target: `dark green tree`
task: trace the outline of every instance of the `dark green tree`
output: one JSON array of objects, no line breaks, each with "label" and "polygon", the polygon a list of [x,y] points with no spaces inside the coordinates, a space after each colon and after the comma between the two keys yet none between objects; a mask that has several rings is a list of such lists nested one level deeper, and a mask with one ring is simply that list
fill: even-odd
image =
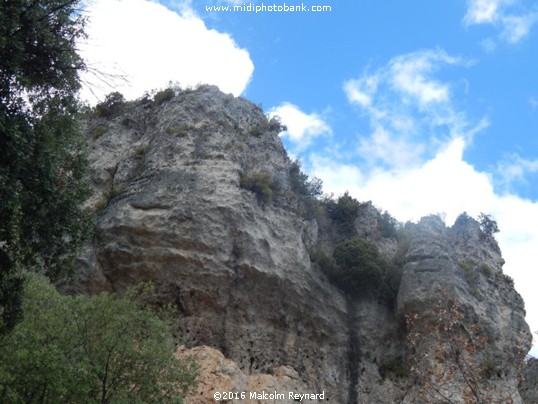
[{"label": "dark green tree", "polygon": [[491,215],[483,213],[480,213],[478,217],[479,224],[485,238],[489,238],[493,237],[494,234],[499,232],[499,229],[497,223],[491,216]]},{"label": "dark green tree", "polygon": [[76,42],[83,34],[84,21],[77,9],[78,0],[11,0],[0,2],[0,333],[13,326],[20,314],[20,295],[22,284],[19,274],[23,268],[39,270],[53,277],[64,274],[71,258],[90,233],[91,225],[90,215],[80,207],[89,193],[85,178],[85,163],[83,145],[76,123],[78,105],[75,96],[80,86],[79,71],[84,68],[84,63],[76,51]]}]

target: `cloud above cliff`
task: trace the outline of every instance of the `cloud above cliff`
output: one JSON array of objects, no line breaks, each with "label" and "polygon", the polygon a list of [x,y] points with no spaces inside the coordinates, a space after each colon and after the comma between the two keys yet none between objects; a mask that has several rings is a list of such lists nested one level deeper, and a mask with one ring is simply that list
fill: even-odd
[{"label": "cloud above cliff", "polygon": [[439,49],[422,50],[394,57],[385,65],[374,70],[368,69],[360,77],[348,80],[344,83],[343,88],[349,102],[357,108],[360,116],[369,120],[370,134],[358,136],[357,154],[372,166],[380,164],[387,168],[398,169],[418,165],[438,151],[448,139],[459,137],[470,138],[488,125],[487,117],[483,117],[477,124],[469,123],[465,113],[458,110],[453,101],[454,92],[459,89],[452,83],[438,79],[436,75],[441,69],[453,66],[469,66],[473,62],[449,55],[443,50]]},{"label": "cloud above cliff", "polygon": [[170,82],[178,83],[182,86],[194,86],[201,83],[216,84],[222,91],[236,95],[243,93],[253,74],[254,66],[248,52],[238,46],[230,35],[207,28],[203,20],[197,17],[187,3],[181,3],[175,11],[155,2],[144,0],[91,0],[86,3],[85,13],[88,17],[87,32],[89,38],[79,43],[80,53],[85,59],[90,70],[82,76],[84,87],[81,94],[83,98],[95,102],[95,96],[101,99],[107,94],[113,91],[120,91],[129,99],[137,98],[150,89],[163,88]]},{"label": "cloud above cliff", "polygon": [[288,138],[297,149],[302,150],[306,148],[316,136],[329,135],[333,132],[330,127],[325,121],[322,116],[316,113],[305,113],[297,106],[289,102],[285,102],[278,106],[271,108],[268,113],[270,117],[276,117],[280,118],[283,124],[287,126],[287,130],[281,134]]},{"label": "cloud above cliff", "polygon": [[[400,221],[415,221],[428,214],[443,213],[449,226],[464,210],[475,217],[481,212],[492,214],[502,231],[496,236],[506,260],[505,272],[513,278],[528,307],[538,307],[538,296],[534,291],[538,278],[530,266],[538,249],[538,203],[520,196],[513,192],[512,184],[524,182],[529,174],[538,173],[538,161],[511,154],[487,170],[479,170],[465,160],[465,152],[473,146],[475,136],[487,134],[490,124],[488,117],[467,117],[458,100],[467,89],[458,87],[458,80],[441,80],[443,69],[456,66],[465,70],[471,64],[437,49],[396,56],[378,69],[370,69],[358,78],[346,80],[343,89],[349,103],[355,107],[359,119],[368,121],[369,132],[356,134],[355,145],[347,155],[327,147],[303,155],[305,167],[309,168],[310,173],[323,181],[325,192],[340,195],[347,191],[361,201],[372,200],[380,209],[387,210]],[[538,329],[538,311],[528,311],[527,319],[533,331]]]}]

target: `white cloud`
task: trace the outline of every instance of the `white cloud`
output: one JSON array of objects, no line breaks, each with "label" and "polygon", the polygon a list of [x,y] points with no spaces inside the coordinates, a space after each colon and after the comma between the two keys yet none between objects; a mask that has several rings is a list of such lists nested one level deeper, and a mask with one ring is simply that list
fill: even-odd
[{"label": "white cloud", "polygon": [[350,103],[357,106],[369,120],[372,131],[369,136],[362,136],[359,140],[358,151],[370,165],[381,164],[390,168],[399,168],[418,165],[426,158],[436,152],[438,148],[448,138],[456,136],[470,138],[478,131],[487,126],[487,120],[483,120],[480,126],[470,127],[464,113],[456,110],[453,104],[453,89],[451,84],[437,79],[434,74],[445,66],[456,65],[468,66],[470,62],[449,55],[441,49],[419,51],[395,57],[384,66],[372,73],[368,72],[356,79],[345,81],[343,88]]},{"label": "white cloud", "polygon": [[390,64],[391,80],[394,87],[403,93],[414,97],[419,101],[420,105],[424,106],[430,103],[442,103],[449,101],[449,87],[446,83],[442,83],[431,78],[431,74],[438,68],[440,64],[452,64],[459,63],[459,59],[448,56],[444,51],[437,49],[417,52],[401,56],[393,59]]},{"label": "white cloud", "polygon": [[523,158],[515,153],[507,157],[497,165],[497,170],[496,174],[497,184],[503,189],[508,192],[510,191],[514,183],[524,183],[528,174],[538,173],[538,159],[531,160]]},{"label": "white cloud", "polygon": [[519,42],[520,40],[528,35],[533,25],[536,23],[538,15],[535,13],[520,16],[510,15],[506,16],[501,19],[503,27],[501,34],[501,38],[507,42],[513,44]]},{"label": "white cloud", "polygon": [[495,23],[499,18],[501,9],[506,6],[514,2],[513,0],[468,0],[468,9],[463,21],[469,25],[474,24]]},{"label": "white cloud", "polygon": [[[451,57],[441,50],[416,52],[394,58],[376,71],[346,82],[343,87],[348,99],[370,123],[371,133],[357,139],[357,155],[341,160],[325,150],[303,157],[310,173],[323,181],[325,192],[339,195],[347,191],[361,201],[371,200],[378,207],[389,212],[401,221],[415,221],[430,213],[445,213],[449,225],[464,211],[476,217],[480,212],[490,213],[497,221],[501,230],[497,237],[506,262],[504,271],[515,279],[516,288],[524,298],[527,310],[527,319],[533,331],[538,330],[538,295],[535,291],[538,275],[533,266],[538,248],[538,203],[518,196],[510,192],[510,187],[498,188],[499,182],[509,183],[524,180],[529,173],[538,172],[538,160],[526,160],[518,156],[511,156],[491,172],[477,170],[464,159],[464,151],[471,144],[476,133],[489,127],[488,119],[482,118],[470,123],[455,101],[461,95],[452,83],[439,80],[434,74],[445,65],[468,65],[465,61]],[[411,89],[404,83],[419,83]],[[374,76],[375,85],[366,84]],[[538,346],[533,352],[538,355]]]},{"label": "white cloud", "polygon": [[[401,170],[374,169],[366,170],[352,163],[341,163],[329,156],[315,155],[310,156],[309,165],[311,174],[323,180],[325,192],[339,195],[348,190],[353,196],[362,201],[372,200],[374,204],[383,210],[387,210],[400,221],[417,221],[420,217],[433,213],[446,213],[447,224],[451,224],[459,214],[465,211],[476,217],[481,212],[491,213],[498,223],[501,230],[497,237],[506,262],[504,272],[515,279],[516,288],[524,299],[527,312],[527,319],[532,331],[538,331],[538,295],[535,290],[538,283],[538,273],[536,269],[536,251],[538,251],[538,203],[510,194],[499,194],[495,192],[491,174],[478,171],[462,159],[466,143],[465,138],[453,138],[441,147],[436,155],[417,166]],[[533,353],[538,356],[538,347]]]},{"label": "white cloud", "polygon": [[[514,9],[521,4],[519,0],[468,0],[468,7],[467,12],[463,19],[464,25],[490,24],[500,29],[499,39],[503,41],[512,44],[517,43],[529,34],[532,27],[538,20],[538,15],[534,12],[525,11],[523,14],[519,9],[518,14],[514,13]],[[496,47],[496,42],[491,38],[488,39],[482,43],[487,52],[492,52]]]},{"label": "white cloud", "polygon": [[358,153],[362,156],[373,166],[378,160],[389,166],[402,167],[415,165],[419,160],[424,151],[424,147],[420,145],[412,144],[404,139],[397,137],[382,127],[377,127],[369,138],[363,138],[359,139]]},{"label": "white cloud", "polygon": [[80,52],[87,62],[88,66],[109,75],[124,75],[127,82],[105,77],[106,83],[91,73],[84,74],[82,80],[90,86],[82,91],[82,97],[94,101],[90,89],[94,91],[100,98],[112,91],[120,91],[129,99],[140,97],[145,91],[166,86],[169,81],[176,82],[183,86],[192,86],[202,83],[218,85],[222,91],[239,95],[244,91],[251,77],[254,67],[247,51],[238,47],[230,36],[207,28],[202,20],[198,18],[185,2],[179,4],[177,13],[155,2],[144,0],[91,0],[87,4],[85,11],[89,18],[86,30],[89,38],[79,44]]},{"label": "white cloud", "polygon": [[283,132],[281,136],[287,136],[292,143],[301,151],[308,146],[314,137],[333,133],[330,127],[321,116],[315,113],[308,114],[302,111],[300,108],[293,104],[286,102],[279,106],[269,109],[269,117],[279,116],[283,124],[287,126],[287,131]]}]

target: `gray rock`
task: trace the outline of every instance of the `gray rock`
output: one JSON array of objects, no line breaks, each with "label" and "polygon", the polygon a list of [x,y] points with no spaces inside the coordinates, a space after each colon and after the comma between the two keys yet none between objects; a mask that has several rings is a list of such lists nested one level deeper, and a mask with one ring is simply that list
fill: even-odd
[{"label": "gray rock", "polygon": [[[395,309],[374,299],[345,296],[310,260],[310,253],[318,247],[330,254],[335,245],[347,236],[325,215],[307,221],[297,212],[297,201],[289,196],[288,176],[290,161],[278,136],[278,127],[267,120],[262,110],[248,101],[223,94],[215,87],[203,86],[196,90],[180,91],[171,100],[158,105],[146,101],[126,104],[123,113],[111,119],[89,116],[82,123],[88,135],[92,180],[96,192],[89,204],[96,209],[98,218],[95,239],[80,258],[77,280],[63,284],[65,292],[97,293],[102,290],[121,291],[140,282],[154,281],[159,298],[176,303],[181,312],[180,325],[188,349],[205,345],[217,349],[245,375],[267,374],[282,366],[294,374],[294,383],[317,392],[325,391],[333,403],[368,403],[416,402],[412,378],[394,374],[391,363],[405,362],[409,354],[405,317],[416,314],[417,324],[424,329],[438,320],[432,310],[442,289],[463,309],[466,321],[478,322],[488,337],[488,348],[479,355],[504,363],[497,385],[510,389],[517,381],[518,366],[503,362],[514,348],[528,351],[530,340],[522,300],[502,271],[502,257],[494,240],[482,238],[477,222],[463,219],[448,229],[437,217],[427,217],[408,229],[406,239],[398,239],[381,234],[378,227],[379,212],[369,203],[362,204],[352,231],[376,244],[384,257],[405,263]],[[242,173],[269,173],[278,192],[268,203],[240,186]],[[438,342],[433,335],[417,346],[418,353],[430,354]],[[464,388],[457,377],[448,390],[455,392]],[[513,402],[521,402],[516,390]]]}]

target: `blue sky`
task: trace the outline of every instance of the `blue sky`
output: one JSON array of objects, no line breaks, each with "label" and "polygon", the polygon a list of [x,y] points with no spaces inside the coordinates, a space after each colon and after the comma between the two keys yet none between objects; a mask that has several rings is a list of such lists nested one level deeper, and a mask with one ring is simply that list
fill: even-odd
[{"label": "blue sky", "polygon": [[[474,216],[481,212],[491,213],[502,229],[497,238],[507,262],[504,269],[514,280],[527,305],[527,319],[533,331],[538,331],[538,296],[535,292],[538,238],[538,6],[527,0],[390,0],[366,1],[318,0],[258,1],[190,0],[87,0],[89,39],[79,46],[90,67],[126,77],[127,81],[107,79],[105,83],[90,73],[83,78],[88,85],[81,96],[95,103],[89,88],[99,97],[117,88],[129,98],[139,98],[144,91],[165,87],[170,80],[187,87],[206,82],[218,85],[223,91],[243,96],[262,106],[268,115],[279,115],[289,129],[281,136],[290,154],[300,158],[306,171],[322,179],[326,192],[338,195],[348,190],[361,201],[370,200],[379,208],[388,210],[400,221],[415,220],[432,213],[443,213],[449,225],[463,210]],[[214,7],[245,5],[331,6],[330,12],[251,12],[215,11]]]}]

